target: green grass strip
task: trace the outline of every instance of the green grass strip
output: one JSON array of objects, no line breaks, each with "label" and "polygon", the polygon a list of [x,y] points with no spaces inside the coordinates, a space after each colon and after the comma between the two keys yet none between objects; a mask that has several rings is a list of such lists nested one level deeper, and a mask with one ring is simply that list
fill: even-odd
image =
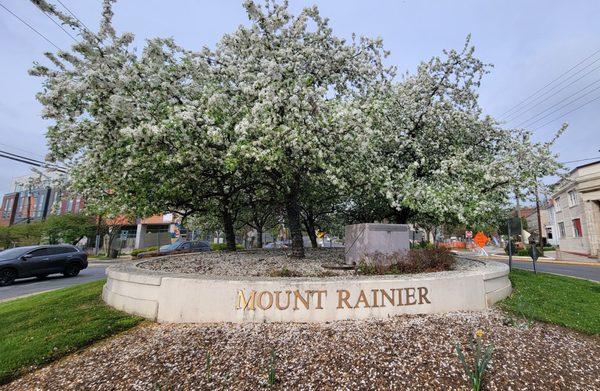
[{"label": "green grass strip", "polygon": [[101,280],[14,300],[0,304],[0,385],[15,378],[27,367],[40,365],[53,361],[89,344],[130,328],[141,322],[142,318],[131,316],[106,306],[101,298],[102,287],[106,280]]},{"label": "green grass strip", "polygon": [[512,295],[500,303],[500,307],[524,317],[563,326],[592,335],[600,333],[600,284],[591,281],[543,273],[535,274],[529,271],[515,269],[509,274],[514,290]]}]

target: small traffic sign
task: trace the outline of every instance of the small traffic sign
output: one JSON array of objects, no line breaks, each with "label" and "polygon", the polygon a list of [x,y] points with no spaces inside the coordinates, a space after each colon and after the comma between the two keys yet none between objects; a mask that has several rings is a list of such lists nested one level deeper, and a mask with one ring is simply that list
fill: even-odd
[{"label": "small traffic sign", "polygon": [[465,236],[466,238],[471,239],[473,236],[473,232],[471,231],[466,231]]},{"label": "small traffic sign", "polygon": [[483,232],[479,231],[475,236],[474,238],[474,242],[480,247],[482,248],[486,245],[489,240],[489,239]]}]

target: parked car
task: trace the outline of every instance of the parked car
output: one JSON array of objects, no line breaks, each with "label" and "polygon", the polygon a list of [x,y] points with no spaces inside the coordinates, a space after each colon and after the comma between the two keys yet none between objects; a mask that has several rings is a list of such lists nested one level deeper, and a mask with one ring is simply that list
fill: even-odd
[{"label": "parked car", "polygon": [[66,277],[73,277],[78,275],[80,271],[88,267],[87,254],[74,246],[68,245],[43,245],[41,246],[35,246],[19,247],[5,250],[0,252],[0,286],[6,286],[12,284],[15,279],[34,277],[42,279],[51,274],[61,273]]},{"label": "parked car", "polygon": [[280,248],[287,249],[291,243],[289,243],[282,241],[278,241],[276,242],[272,242],[268,243],[263,246],[264,249],[269,249]]},{"label": "parked car", "polygon": [[153,251],[143,252],[137,255],[137,258],[142,258],[159,256],[171,254],[182,253],[187,253],[200,252],[211,251],[210,243],[203,241],[179,241],[168,245],[162,246],[157,251]]}]

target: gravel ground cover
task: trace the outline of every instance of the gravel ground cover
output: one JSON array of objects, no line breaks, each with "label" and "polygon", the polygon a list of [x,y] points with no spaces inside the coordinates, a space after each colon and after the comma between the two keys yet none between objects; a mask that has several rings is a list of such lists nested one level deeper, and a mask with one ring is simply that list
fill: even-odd
[{"label": "gravel ground cover", "polygon": [[[459,341],[464,346],[476,330],[483,329],[485,342],[493,342],[495,349],[485,380],[486,390],[600,390],[600,339],[548,324],[536,323],[527,328],[510,326],[504,312],[494,309],[479,313],[454,313],[443,315],[404,316],[376,321],[345,321],[319,325],[309,324],[227,324],[187,325],[152,324],[139,327],[101,343],[3,386],[0,390],[192,390],[198,389],[225,390],[285,389],[302,390],[468,390],[467,381],[454,349],[455,342]],[[275,352],[274,370],[277,382],[271,387],[267,382],[272,353]],[[207,351],[210,355],[211,369],[207,371]]]},{"label": "gravel ground cover", "polygon": [[[306,258],[298,260],[290,257],[288,251],[281,249],[257,250],[248,250],[233,252],[219,251],[199,253],[158,258],[139,263],[138,267],[150,270],[167,272],[200,274],[212,276],[244,276],[249,277],[266,276],[281,277],[281,271],[285,269],[289,274],[282,277],[348,277],[356,275],[354,270],[325,269],[321,265],[344,265],[344,248],[328,248],[314,249],[306,249]],[[465,259],[459,259],[455,265],[453,270],[464,270],[481,267],[481,263]]]}]

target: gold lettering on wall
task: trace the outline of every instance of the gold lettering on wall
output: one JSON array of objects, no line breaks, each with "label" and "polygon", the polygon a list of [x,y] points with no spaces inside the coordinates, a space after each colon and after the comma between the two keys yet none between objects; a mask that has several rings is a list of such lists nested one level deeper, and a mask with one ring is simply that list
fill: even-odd
[{"label": "gold lettering on wall", "polygon": [[[267,291],[261,291],[257,296],[257,298],[256,303],[259,308],[263,310],[267,310],[272,307],[273,301],[273,296],[271,292]],[[263,304],[263,297],[267,296],[265,297],[269,298],[267,300],[267,304]]]},{"label": "gold lettering on wall", "polygon": [[237,309],[248,309],[253,310],[255,309],[254,305],[254,301],[255,291],[251,291],[248,300],[246,300],[244,294],[242,290],[238,291]]},{"label": "gold lettering on wall", "polygon": [[[310,309],[322,310],[327,306],[328,290],[315,290],[257,291],[252,290],[245,294],[243,290],[238,290],[237,295],[236,310],[254,310],[259,309],[265,311],[272,309],[282,311],[290,309],[297,310]],[[337,290],[337,309],[381,308],[410,305],[423,305],[432,304],[428,296],[429,290],[425,287],[409,287],[407,288],[372,289],[369,291],[361,290],[354,294],[350,290],[342,289]]]},{"label": "gold lettering on wall", "polygon": [[342,304],[345,304],[347,308],[351,308],[351,307],[348,301],[350,296],[350,292],[346,290],[337,290],[338,294],[338,304],[337,308],[339,309],[343,308]]},{"label": "gold lettering on wall", "polygon": [[290,299],[291,291],[287,290],[289,291],[285,291],[287,298],[285,307],[281,305],[280,299],[281,291],[275,291],[275,298],[276,308],[279,310],[283,310],[287,309],[290,305]]}]

